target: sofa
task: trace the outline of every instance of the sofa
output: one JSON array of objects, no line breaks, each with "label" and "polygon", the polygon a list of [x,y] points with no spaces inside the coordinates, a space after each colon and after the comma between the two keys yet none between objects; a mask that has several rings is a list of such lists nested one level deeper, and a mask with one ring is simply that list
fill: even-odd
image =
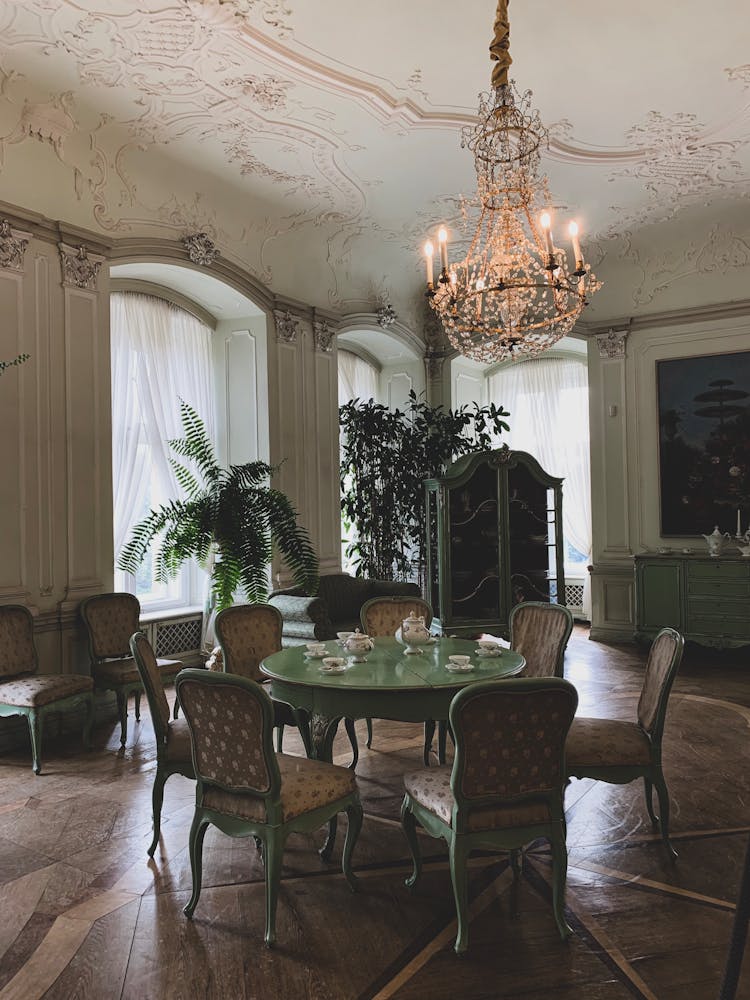
[{"label": "sofa", "polygon": [[321,576],[317,595],[312,597],[305,594],[301,588],[293,588],[274,591],[267,600],[281,612],[283,619],[282,646],[301,645],[310,641],[335,639],[337,631],[353,631],[360,627],[360,609],[365,602],[374,597],[403,595],[419,597],[421,592],[416,584],[381,580],[371,580],[340,573]]}]

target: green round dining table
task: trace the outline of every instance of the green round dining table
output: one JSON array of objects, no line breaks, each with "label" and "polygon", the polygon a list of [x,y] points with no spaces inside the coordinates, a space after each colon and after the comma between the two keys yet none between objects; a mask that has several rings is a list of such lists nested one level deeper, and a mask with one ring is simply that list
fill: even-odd
[{"label": "green round dining table", "polygon": [[[326,656],[341,656],[347,659],[347,668],[343,673],[327,674],[321,670],[322,660],[309,658],[305,646],[289,647],[264,659],[260,670],[270,678],[272,696],[310,714],[313,755],[319,759],[331,761],[333,740],[340,719],[378,718],[404,722],[422,722],[447,719],[451,700],[460,689],[476,681],[515,676],[522,671],[526,660],[518,653],[504,649],[497,657],[480,657],[476,655],[476,641],[440,637],[417,654],[405,654],[405,647],[394,638],[377,637],[364,662],[357,663],[343,651],[336,640],[325,642]],[[470,655],[475,670],[465,673],[454,673],[445,668],[452,654]]]}]

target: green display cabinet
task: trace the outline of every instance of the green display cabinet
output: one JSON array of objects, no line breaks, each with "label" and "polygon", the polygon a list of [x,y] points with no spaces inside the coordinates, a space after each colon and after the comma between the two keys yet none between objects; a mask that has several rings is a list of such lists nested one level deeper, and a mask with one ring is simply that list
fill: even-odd
[{"label": "green display cabinet", "polygon": [[427,597],[434,609],[433,632],[468,637],[487,632],[508,638],[510,610],[520,601],[556,601],[564,592],[562,517],[562,480],[546,473],[532,455],[506,448],[464,456],[451,465],[444,477],[426,480],[427,528]]}]

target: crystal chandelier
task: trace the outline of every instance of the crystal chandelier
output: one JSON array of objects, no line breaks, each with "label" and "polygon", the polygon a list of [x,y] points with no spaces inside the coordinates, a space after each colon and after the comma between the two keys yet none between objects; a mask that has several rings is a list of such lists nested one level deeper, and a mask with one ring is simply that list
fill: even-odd
[{"label": "crystal chandelier", "polygon": [[451,343],[461,355],[486,363],[538,354],[554,344],[572,329],[589,296],[601,286],[583,259],[576,222],[570,222],[569,231],[575,268],[570,269],[566,252],[554,245],[551,212],[539,210],[551,203],[545,178],[538,177],[541,149],[547,142],[547,133],[536,110],[531,109],[531,91],[520,94],[507,78],[510,64],[508,0],[499,0],[490,52],[494,65],[491,94],[481,94],[477,125],[463,129],[461,145],[473,152],[477,181],[477,196],[462,205],[466,219],[476,218],[474,233],[464,259],[449,264],[447,230],[441,226],[438,235],[440,269],[437,284],[434,280],[434,243],[426,242],[427,293],[431,305],[440,318]]}]

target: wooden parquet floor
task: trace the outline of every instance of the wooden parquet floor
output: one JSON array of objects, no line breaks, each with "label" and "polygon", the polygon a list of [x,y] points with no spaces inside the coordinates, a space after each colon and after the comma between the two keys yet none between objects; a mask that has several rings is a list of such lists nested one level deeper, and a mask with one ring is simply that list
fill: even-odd
[{"label": "wooden parquet floor", "polygon": [[[681,856],[671,864],[646,816],[641,782],[619,788],[587,781],[572,781],[566,797],[569,853],[568,918],[576,933],[566,944],[557,935],[550,904],[550,859],[545,843],[534,844],[525,856],[523,878],[514,886],[505,854],[476,856],[471,861],[472,916],[469,953],[459,960],[452,950],[456,921],[443,843],[424,837],[425,874],[415,895],[403,886],[411,865],[399,822],[403,772],[421,767],[421,727],[376,721],[373,750],[362,747],[358,775],[366,816],[354,860],[362,891],[351,894],[336,863],[324,864],[316,852],[323,835],[291,837],[286,854],[277,920],[278,947],[270,951],[263,947],[263,868],[252,841],[230,840],[212,829],[205,839],[203,894],[192,924],[180,912],[191,891],[186,840],[194,801],[193,782],[174,775],[166,786],[161,844],[152,863],[146,856],[151,824],[151,787],[155,765],[153,733],[147,712],[138,726],[131,715],[128,746],[119,753],[118,730],[110,723],[97,728],[94,753],[82,753],[77,739],[54,739],[53,725],[45,746],[43,776],[33,776],[27,752],[19,751],[0,760],[0,1000],[91,1000],[165,998],[360,1000],[440,1000],[519,997],[525,998],[701,1000],[718,996],[750,820],[750,665],[746,652],[723,654],[690,649],[671,697],[665,740],[665,768],[673,802],[673,840]],[[580,713],[633,719],[646,655],[634,648],[592,644],[578,627],[566,655],[566,675],[580,689]],[[347,740],[337,738],[337,764],[349,761]],[[750,971],[746,971],[737,996],[750,999]],[[295,734],[287,732],[285,751],[302,752]]]}]

